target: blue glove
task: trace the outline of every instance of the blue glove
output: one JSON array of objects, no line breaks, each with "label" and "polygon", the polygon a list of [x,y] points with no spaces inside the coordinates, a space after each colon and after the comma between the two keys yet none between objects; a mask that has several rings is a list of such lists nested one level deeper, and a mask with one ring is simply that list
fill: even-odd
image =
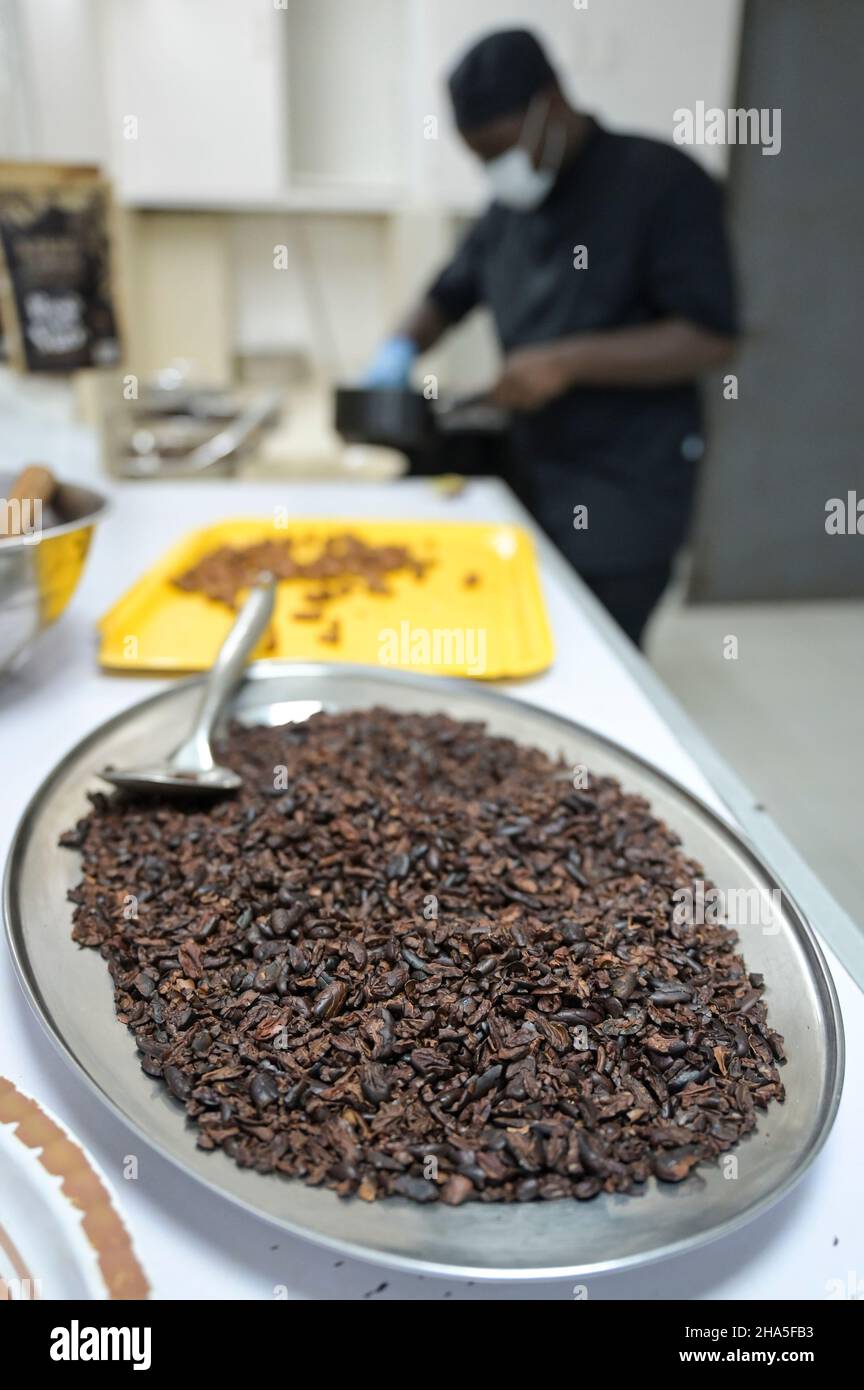
[{"label": "blue glove", "polygon": [[400,335],[396,335],[387,339],[380,344],[370,364],[362,378],[361,384],[366,387],[375,388],[400,388],[408,385],[412,365],[418,354],[417,346],[410,338]]}]

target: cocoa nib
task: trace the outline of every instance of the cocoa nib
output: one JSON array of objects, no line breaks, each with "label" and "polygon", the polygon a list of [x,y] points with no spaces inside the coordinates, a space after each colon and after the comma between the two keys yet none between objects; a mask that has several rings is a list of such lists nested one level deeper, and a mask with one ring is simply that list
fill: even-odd
[{"label": "cocoa nib", "polygon": [[[238,796],[207,805],[94,797],[90,814],[62,839],[82,860],[82,877],[73,892],[75,941],[100,951],[111,972],[118,1015],[134,1035],[143,1070],[182,1104],[205,1150],[221,1148],[239,1165],[372,1200],[392,1196],[422,1203],[588,1200],[600,1193],[627,1193],[651,1180],[679,1183],[755,1128],[759,1111],[784,1096],[778,1068],[784,1041],[768,1025],[762,976],[748,973],[731,931],[716,922],[688,926],[675,919],[675,895],[705,876],[643,799],[598,776],[579,794],[544,753],[488,734],[479,724],[375,709],[338,715],[320,714],[297,726],[231,729],[217,755],[244,780]],[[317,579],[331,580],[357,557],[331,554]]]}]

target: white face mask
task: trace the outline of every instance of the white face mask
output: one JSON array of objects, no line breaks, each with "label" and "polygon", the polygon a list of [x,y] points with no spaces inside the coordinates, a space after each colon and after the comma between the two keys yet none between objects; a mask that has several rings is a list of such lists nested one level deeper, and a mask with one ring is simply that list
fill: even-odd
[{"label": "white face mask", "polygon": [[[539,168],[535,168],[530,152],[534,144],[533,135],[539,124],[533,114],[540,109],[533,103],[526,116],[519,142],[499,156],[487,162],[485,169],[495,199],[509,208],[526,211],[537,207],[551,191],[560,169],[566,136],[563,127],[558,125],[547,131]],[[554,157],[549,160],[549,152],[553,142],[556,147]]]}]

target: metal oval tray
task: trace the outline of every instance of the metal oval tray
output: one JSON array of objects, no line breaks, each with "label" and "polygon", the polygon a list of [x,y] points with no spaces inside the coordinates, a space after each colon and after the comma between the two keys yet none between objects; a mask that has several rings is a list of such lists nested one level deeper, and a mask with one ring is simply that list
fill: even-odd
[{"label": "metal oval tray", "polygon": [[[201,686],[196,678],[134,706],[95,730],[72,750],[43,784],[22,817],[7,864],[4,898],[8,936],[25,991],[58,1047],[120,1116],[185,1172],[224,1196],[287,1229],[340,1251],[405,1269],[478,1278],[518,1279],[584,1275],[648,1262],[728,1234],[782,1197],[804,1173],[828,1134],[838,1104],[843,1070],[842,1030],[834,988],[812,931],[784,892],[777,934],[742,928],[742,951],[750,969],[765,973],[771,1024],[785,1036],[790,1061],[783,1070],[787,1101],[760,1113],[758,1130],[737,1146],[738,1177],[730,1181],[713,1165],[678,1187],[649,1182],[642,1195],[567,1202],[422,1207],[397,1198],[370,1204],[292,1181],[241,1170],[221,1152],[204,1153],[195,1147],[196,1132],[161,1085],[141,1072],[133,1039],[115,1017],[108,970],[97,952],[76,948],[70,937],[71,908],[65,896],[80,874],[76,854],[57,848],[58,836],[86,811],[85,790],[99,786],[94,773],[109,762],[121,766],[170,750],[189,721]],[[719,888],[771,891],[779,886],[750,848],[704,805],[660,772],[604,738],[567,720],[471,683],[351,668],[261,662],[252,667],[234,702],[233,715],[244,723],[274,725],[305,719],[320,708],[337,711],[383,705],[402,711],[444,711],[456,718],[484,720],[492,731],[617,777],[627,789],[644,794]]]}]

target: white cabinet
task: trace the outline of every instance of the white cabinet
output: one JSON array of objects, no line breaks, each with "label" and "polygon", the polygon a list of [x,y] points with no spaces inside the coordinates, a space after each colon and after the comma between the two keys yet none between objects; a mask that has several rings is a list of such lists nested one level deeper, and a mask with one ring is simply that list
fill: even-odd
[{"label": "white cabinet", "polygon": [[283,75],[284,10],[269,4],[240,3],[236,0],[101,0],[99,17],[104,58],[110,162],[120,196],[127,202],[195,205],[204,202],[233,204],[274,198],[284,190],[286,170],[286,110]]},{"label": "white cabinet", "polygon": [[[103,164],[107,153],[100,53],[95,41],[94,0],[0,0],[0,66],[7,55],[15,65],[8,75],[19,110],[19,142],[10,152],[16,158],[91,164]],[[0,120],[0,144],[7,144]]]},{"label": "white cabinet", "polygon": [[[647,6],[644,0],[0,0],[0,119],[0,155],[107,161],[124,202],[153,207],[386,212],[407,205],[469,210],[485,196],[480,169],[454,135],[445,78],[458,53],[485,31],[506,26],[530,26],[543,38],[574,102],[612,124],[671,140],[675,108],[731,103],[742,0],[714,0],[711,5],[675,0]],[[727,150],[713,145],[691,153],[722,170]],[[27,74],[21,99],[10,88],[17,66]]]}]

